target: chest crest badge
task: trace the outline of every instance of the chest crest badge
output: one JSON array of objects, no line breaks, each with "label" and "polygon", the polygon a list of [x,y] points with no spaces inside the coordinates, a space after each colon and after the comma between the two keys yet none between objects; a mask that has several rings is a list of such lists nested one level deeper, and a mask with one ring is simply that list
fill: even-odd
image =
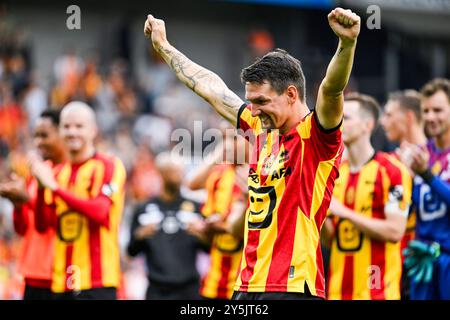
[{"label": "chest crest badge", "polygon": [[263,163],[262,171],[264,175],[268,175],[270,174],[270,170],[275,160],[275,155],[272,154],[264,160],[264,165]]}]

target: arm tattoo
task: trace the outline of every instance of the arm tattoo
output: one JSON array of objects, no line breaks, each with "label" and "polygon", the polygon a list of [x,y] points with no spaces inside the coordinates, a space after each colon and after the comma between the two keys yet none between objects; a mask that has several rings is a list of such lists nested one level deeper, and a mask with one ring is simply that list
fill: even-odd
[{"label": "arm tattoo", "polygon": [[241,99],[232,92],[220,78],[214,73],[194,63],[181,53],[175,49],[169,48],[157,47],[156,49],[161,55],[174,72],[179,79],[181,81],[192,90],[207,101],[214,104],[219,103],[228,108],[238,108],[242,103]]}]

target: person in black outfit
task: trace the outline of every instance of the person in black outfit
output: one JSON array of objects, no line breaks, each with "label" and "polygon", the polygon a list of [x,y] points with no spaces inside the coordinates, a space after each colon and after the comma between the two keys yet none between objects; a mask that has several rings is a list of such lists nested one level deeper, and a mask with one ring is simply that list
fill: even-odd
[{"label": "person in black outfit", "polygon": [[185,300],[200,299],[199,292],[200,277],[196,265],[197,252],[207,246],[190,232],[190,225],[196,223],[202,219],[199,213],[199,205],[181,196],[180,189],[183,173],[183,168],[181,164],[173,160],[168,153],[157,155],[156,164],[163,180],[163,189],[159,197],[153,198],[142,205],[138,206],[132,219],[130,241],[128,247],[128,254],[133,257],[139,254],[145,254],[149,283],[146,296],[146,300]]}]

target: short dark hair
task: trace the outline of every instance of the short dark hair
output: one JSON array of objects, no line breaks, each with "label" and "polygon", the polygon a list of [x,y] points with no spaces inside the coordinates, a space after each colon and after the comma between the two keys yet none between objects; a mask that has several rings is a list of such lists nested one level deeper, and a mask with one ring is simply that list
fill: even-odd
[{"label": "short dark hair", "polygon": [[47,109],[43,111],[40,115],[40,118],[45,118],[49,119],[52,123],[54,125],[58,127],[60,122],[60,115],[61,111],[60,109],[50,108],[52,109]]},{"label": "short dark hair", "polygon": [[443,91],[446,95],[448,100],[450,101],[450,80],[443,78],[437,78],[428,82],[422,87],[421,92],[422,96],[427,98],[430,97],[439,91]]},{"label": "short dark hair", "polygon": [[305,101],[306,90],[305,89],[305,79],[301,65],[301,62],[282,49],[276,49],[273,51],[268,53],[261,58],[259,58],[251,65],[243,69],[241,73],[241,80],[244,84],[247,82],[261,84],[267,81],[280,96],[290,85],[294,85],[299,92],[300,101]]},{"label": "short dark hair", "polygon": [[345,97],[345,101],[355,101],[359,103],[360,107],[360,108],[364,113],[369,115],[374,120],[375,124],[375,126],[378,122],[380,115],[380,106],[376,99],[372,96],[355,92],[354,92],[347,94]]},{"label": "short dark hair", "polygon": [[397,91],[390,94],[388,100],[391,101],[395,101],[399,103],[400,107],[404,110],[408,110],[413,112],[418,122],[422,122],[421,103],[421,97],[420,93],[415,90],[411,89],[401,91]]}]

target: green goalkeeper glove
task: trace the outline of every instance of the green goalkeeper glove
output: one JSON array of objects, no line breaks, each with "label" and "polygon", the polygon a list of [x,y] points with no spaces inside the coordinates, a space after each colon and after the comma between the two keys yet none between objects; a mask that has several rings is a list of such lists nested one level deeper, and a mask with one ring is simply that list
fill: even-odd
[{"label": "green goalkeeper glove", "polygon": [[404,249],[403,253],[405,256],[404,266],[408,271],[407,275],[412,278],[415,283],[419,283],[421,282],[426,283],[430,282],[432,278],[433,272],[434,261],[439,257],[440,253],[440,247],[438,243],[434,242],[430,244],[417,240],[413,240],[408,243],[408,248]]}]

